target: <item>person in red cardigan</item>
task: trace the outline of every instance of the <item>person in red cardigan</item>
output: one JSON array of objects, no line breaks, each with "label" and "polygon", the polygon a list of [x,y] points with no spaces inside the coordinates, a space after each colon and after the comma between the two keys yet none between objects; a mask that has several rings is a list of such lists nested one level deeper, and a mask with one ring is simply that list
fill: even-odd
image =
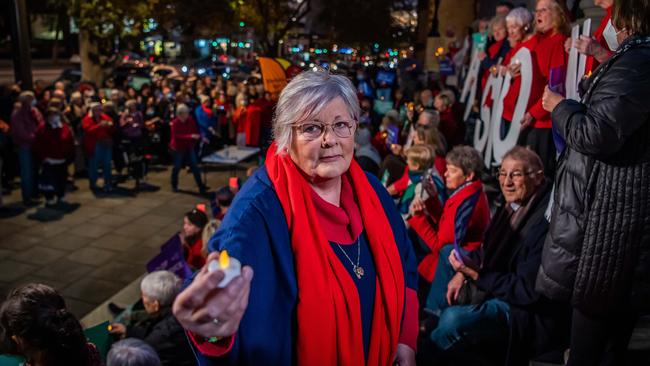
[{"label": "person in red cardigan", "polygon": [[[477,150],[467,146],[457,146],[446,155],[447,168],[445,175],[445,183],[448,190],[452,191],[445,203],[441,213],[437,214],[428,210],[429,202],[413,201],[411,208],[412,217],[406,221],[431,251],[421,262],[418,268],[421,281],[419,288],[420,301],[424,299],[429,291],[429,286],[434,278],[438,261],[439,253],[444,246],[457,244],[465,250],[470,251],[479,248],[483,240],[484,233],[489,223],[490,214],[487,198],[483,190],[479,175],[483,167],[483,160]],[[428,199],[435,200],[436,196]]]},{"label": "person in red cardigan", "polygon": [[[531,98],[534,102],[524,115],[521,122],[521,132],[518,144],[524,146],[528,146],[540,156],[545,165],[545,174],[549,177],[554,177],[556,152],[551,133],[551,116],[542,106],[542,95],[545,87],[548,83],[552,69],[566,69],[567,55],[563,46],[570,28],[567,16],[561,4],[554,0],[537,0],[535,15],[535,34],[521,45],[531,50],[533,62],[533,69],[538,68],[539,72],[533,71],[533,83],[531,93]],[[518,75],[518,69],[513,72]]]},{"label": "person in red cardigan", "polygon": [[613,0],[595,0],[594,5],[598,6],[606,11],[605,15],[602,19],[600,24],[594,32],[592,37],[582,35],[574,42],[570,37],[564,42],[565,50],[568,54],[571,48],[575,46],[579,53],[587,55],[585,71],[585,76],[589,76],[597,67],[613,55],[614,52],[609,49],[608,44],[603,34],[611,19]]},{"label": "person in red cardigan", "polygon": [[88,161],[88,173],[90,189],[94,191],[97,189],[98,165],[102,166],[104,182],[104,192],[110,192],[112,179],[111,168],[112,154],[113,136],[115,128],[112,118],[102,112],[102,107],[100,103],[95,102],[90,104],[90,112],[82,119],[82,124],[84,135],[83,140],[84,148]]},{"label": "person in red cardigan", "polygon": [[[501,75],[505,75],[510,69],[514,69],[516,64],[509,66],[513,57],[521,48],[526,40],[532,37],[532,26],[533,16],[531,12],[525,8],[520,7],[512,10],[506,17],[506,24],[508,31],[508,41],[511,47],[509,51],[506,55],[498,71]],[[502,123],[500,127],[501,138],[504,138],[508,132],[511,124],[516,104],[519,97],[521,85],[521,79],[517,69],[517,74],[511,78],[511,85],[504,99],[503,104]],[[535,98],[530,97],[526,109],[530,108],[535,100]],[[534,78],[534,80],[540,80],[540,78]],[[540,88],[532,88],[532,90],[536,90]]]},{"label": "person in red cardigan", "polygon": [[64,123],[61,112],[55,108],[48,108],[46,118],[46,123],[39,126],[35,134],[35,151],[41,163],[41,171],[39,188],[44,194],[47,200],[46,205],[53,205],[58,202],[63,202],[67,177],[67,170],[68,162],[74,155],[74,139],[70,127]]},{"label": "person in red cardigan", "polygon": [[171,177],[171,185],[174,192],[178,191],[178,174],[184,163],[189,165],[194,177],[197,186],[202,194],[206,192],[207,188],[202,182],[199,168],[198,167],[198,158],[194,148],[195,142],[202,138],[195,122],[191,117],[189,108],[184,104],[180,104],[177,108],[177,117],[170,122],[171,132],[170,148],[172,153],[174,166],[173,167]]}]

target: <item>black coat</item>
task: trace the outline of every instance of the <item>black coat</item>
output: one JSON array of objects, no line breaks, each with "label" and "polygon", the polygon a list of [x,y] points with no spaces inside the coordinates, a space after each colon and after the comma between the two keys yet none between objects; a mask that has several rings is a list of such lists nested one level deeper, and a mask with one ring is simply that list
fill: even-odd
[{"label": "black coat", "polygon": [[[550,198],[551,183],[545,183],[534,197],[531,206],[519,225],[514,230],[500,231],[496,238],[491,229],[486,235],[484,266],[475,284],[490,297],[495,297],[508,303],[510,307],[510,336],[507,365],[528,365],[528,360],[532,358],[544,361],[556,362],[560,360],[562,352],[566,347],[568,338],[568,321],[569,309],[568,305],[554,302],[535,291],[535,279],[540,265],[542,249],[548,230],[548,223],[544,215]],[[494,224],[501,219],[508,220],[507,216],[503,217],[503,208],[495,214]]]},{"label": "black coat", "polygon": [[553,299],[569,300],[584,313],[602,314],[617,308],[622,304],[632,304],[636,309],[650,306],[650,38],[631,37],[623,43],[615,55],[596,70],[583,86],[587,90],[581,103],[569,100],[562,101],[553,111],[552,118],[567,146],[559,158],[550,228],[543,252],[542,263],[537,281],[537,289]]},{"label": "black coat", "polygon": [[126,336],[141,339],[153,347],[158,354],[163,366],[191,366],[196,365],[196,359],[186,336],[185,331],[169,309],[164,309],[157,316],[147,317],[133,325],[127,327],[127,332]]}]

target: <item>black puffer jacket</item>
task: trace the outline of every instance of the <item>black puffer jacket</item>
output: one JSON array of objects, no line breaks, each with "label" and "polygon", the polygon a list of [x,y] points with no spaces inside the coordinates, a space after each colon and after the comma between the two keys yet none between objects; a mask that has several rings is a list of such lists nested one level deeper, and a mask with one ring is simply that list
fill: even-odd
[{"label": "black puffer jacket", "polygon": [[546,240],[536,286],[537,290],[555,300],[569,300],[585,313],[602,314],[621,304],[630,304],[637,308],[650,308],[650,37],[632,37],[623,43],[615,55],[598,69],[584,85],[587,90],[582,103],[565,99],[553,111],[552,118],[560,133],[566,139],[567,147],[559,158],[550,230]]}]

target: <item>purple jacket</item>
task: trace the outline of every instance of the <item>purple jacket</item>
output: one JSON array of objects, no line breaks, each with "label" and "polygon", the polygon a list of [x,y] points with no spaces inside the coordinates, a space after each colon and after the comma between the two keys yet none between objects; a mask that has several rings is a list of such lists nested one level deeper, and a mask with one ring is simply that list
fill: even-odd
[{"label": "purple jacket", "polygon": [[44,121],[42,116],[36,107],[25,107],[23,106],[14,112],[11,119],[11,133],[14,144],[24,148],[30,148],[35,139],[35,134],[37,129]]}]

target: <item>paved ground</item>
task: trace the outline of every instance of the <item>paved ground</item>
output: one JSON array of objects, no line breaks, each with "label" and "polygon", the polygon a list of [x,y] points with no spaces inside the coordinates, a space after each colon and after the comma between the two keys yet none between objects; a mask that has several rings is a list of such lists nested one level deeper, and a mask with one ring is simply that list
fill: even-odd
[{"label": "paved ground", "polygon": [[[159,246],[181,227],[183,215],[200,202],[207,202],[206,198],[193,193],[196,189],[191,175],[181,171],[179,187],[189,192],[171,193],[169,181],[170,169],[162,167],[158,171],[149,173],[148,184],[157,188],[132,196],[124,191],[104,197],[95,197],[88,187],[87,179],[76,180],[77,190],[67,195],[68,203],[79,206],[73,212],[65,213],[40,206],[25,210],[20,203],[20,189],[15,189],[10,196],[4,196],[4,206],[0,211],[0,298],[4,298],[7,292],[18,285],[30,282],[40,282],[53,286],[62,293],[73,312],[80,318],[143,274],[145,270],[144,264],[158,252]],[[231,171],[215,172],[208,173],[208,185],[215,189],[227,184]],[[120,185],[127,188],[133,188],[133,181],[128,181]]]}]

